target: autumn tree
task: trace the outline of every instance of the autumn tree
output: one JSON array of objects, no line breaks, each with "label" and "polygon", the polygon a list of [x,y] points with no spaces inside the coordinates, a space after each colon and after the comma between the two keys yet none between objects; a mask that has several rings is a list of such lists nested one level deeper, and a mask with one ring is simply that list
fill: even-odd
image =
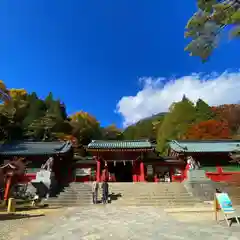
[{"label": "autumn tree", "polygon": [[0,126],[1,124],[2,134],[4,131],[4,140],[10,140],[21,139],[23,134],[22,129],[22,122],[25,116],[26,116],[26,112],[28,105],[26,99],[27,92],[23,89],[7,89],[3,81],[0,81],[0,87],[3,92],[8,95],[8,98],[3,97],[3,101],[0,107],[1,121]]},{"label": "autumn tree", "polygon": [[5,81],[0,80],[0,100],[1,102],[6,104],[10,99],[9,92],[4,82]]},{"label": "autumn tree", "polygon": [[213,51],[218,45],[222,32],[226,27],[231,26],[229,34],[230,38],[236,37],[240,36],[240,0],[197,0],[198,10],[190,19],[187,24],[186,27],[185,37],[190,38],[191,42],[186,46],[185,51],[190,52],[190,56],[199,56],[204,63],[209,57]]},{"label": "autumn tree", "polygon": [[9,89],[8,92],[11,98],[11,99],[16,100],[26,100],[27,95],[27,91],[24,89],[17,89],[11,88],[13,89]]},{"label": "autumn tree", "polygon": [[221,105],[216,107],[212,107],[212,111],[215,113],[219,120],[227,122],[232,135],[234,135],[238,134],[238,131],[240,127],[240,105],[238,104],[224,104],[226,105]]},{"label": "autumn tree", "polygon": [[122,131],[118,128],[117,128],[115,124],[112,124],[102,129],[102,138],[108,140],[121,140],[122,138]]},{"label": "autumn tree", "polygon": [[211,139],[229,139],[230,137],[230,131],[227,122],[219,121],[212,119],[213,120],[204,121],[194,125],[189,129],[186,135],[186,139],[196,140]]},{"label": "autumn tree", "polygon": [[78,139],[79,143],[83,145],[87,145],[91,140],[96,139],[101,139],[102,135],[99,122],[97,121],[95,117],[86,112],[80,111],[70,116],[71,121],[70,123],[72,127],[72,135],[76,137]]}]

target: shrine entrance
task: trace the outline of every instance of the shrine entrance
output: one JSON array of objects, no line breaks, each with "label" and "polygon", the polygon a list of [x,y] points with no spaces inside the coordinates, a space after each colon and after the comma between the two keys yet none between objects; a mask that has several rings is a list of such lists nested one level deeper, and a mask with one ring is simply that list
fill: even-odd
[{"label": "shrine entrance", "polygon": [[110,173],[114,175],[117,182],[132,182],[133,180],[133,167],[131,162],[127,161],[128,162],[124,162],[120,161],[122,162],[117,162],[113,163],[113,162],[108,163],[108,168]]},{"label": "shrine entrance", "polygon": [[155,148],[148,140],[111,140],[107,141],[101,140],[92,140],[92,142],[88,144],[87,151],[89,153],[93,156],[96,162],[96,180],[101,181],[103,173],[103,169],[107,167],[107,172],[111,174],[104,175],[109,178],[109,181],[124,182],[145,182],[145,173],[144,160],[148,154],[153,153]]}]

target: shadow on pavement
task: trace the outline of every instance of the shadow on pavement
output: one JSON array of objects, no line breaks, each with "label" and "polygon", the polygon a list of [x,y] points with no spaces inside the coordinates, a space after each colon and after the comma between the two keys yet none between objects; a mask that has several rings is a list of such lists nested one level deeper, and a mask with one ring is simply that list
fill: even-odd
[{"label": "shadow on pavement", "polygon": [[2,213],[4,214],[0,214],[0,221],[11,220],[21,219],[28,218],[33,218],[45,216],[44,214],[38,214],[34,215],[26,214],[22,214],[6,213]]}]

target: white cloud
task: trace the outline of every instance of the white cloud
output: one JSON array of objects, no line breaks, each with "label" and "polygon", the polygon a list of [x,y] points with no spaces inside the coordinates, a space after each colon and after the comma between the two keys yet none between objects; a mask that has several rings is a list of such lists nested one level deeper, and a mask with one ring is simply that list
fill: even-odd
[{"label": "white cloud", "polygon": [[200,74],[194,74],[177,78],[170,79],[146,77],[140,78],[140,82],[143,83],[142,89],[133,96],[125,96],[121,98],[117,105],[116,112],[122,115],[124,122],[124,126],[126,126],[135,123],[141,119],[162,112],[166,112],[173,102],[181,100],[184,93],[190,100],[195,101],[200,98],[207,102],[210,105],[216,105],[228,103],[235,103],[240,101],[240,71],[236,72],[225,72],[221,74],[212,73],[212,74],[203,76]]}]

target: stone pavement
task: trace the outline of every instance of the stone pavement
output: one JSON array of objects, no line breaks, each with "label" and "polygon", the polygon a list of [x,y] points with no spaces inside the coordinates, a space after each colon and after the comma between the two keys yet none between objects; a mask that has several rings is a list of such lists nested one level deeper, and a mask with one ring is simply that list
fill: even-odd
[{"label": "stone pavement", "polygon": [[63,212],[55,216],[47,216],[40,219],[29,219],[29,225],[26,227],[32,229],[25,237],[18,232],[18,236],[10,239],[27,240],[62,240],[66,239],[71,240],[106,240],[110,239],[119,240],[133,240],[137,239],[152,240],[169,240],[174,239],[179,240],[183,239],[190,240],[207,240],[212,239],[225,240],[240,240],[240,226],[234,223],[231,228],[227,227],[225,223],[216,224],[213,220],[213,213],[204,213],[203,218],[200,217],[201,213],[171,213],[166,213],[163,209],[155,207],[116,207],[109,205],[106,206],[100,205],[101,206],[70,208],[61,211]]}]

